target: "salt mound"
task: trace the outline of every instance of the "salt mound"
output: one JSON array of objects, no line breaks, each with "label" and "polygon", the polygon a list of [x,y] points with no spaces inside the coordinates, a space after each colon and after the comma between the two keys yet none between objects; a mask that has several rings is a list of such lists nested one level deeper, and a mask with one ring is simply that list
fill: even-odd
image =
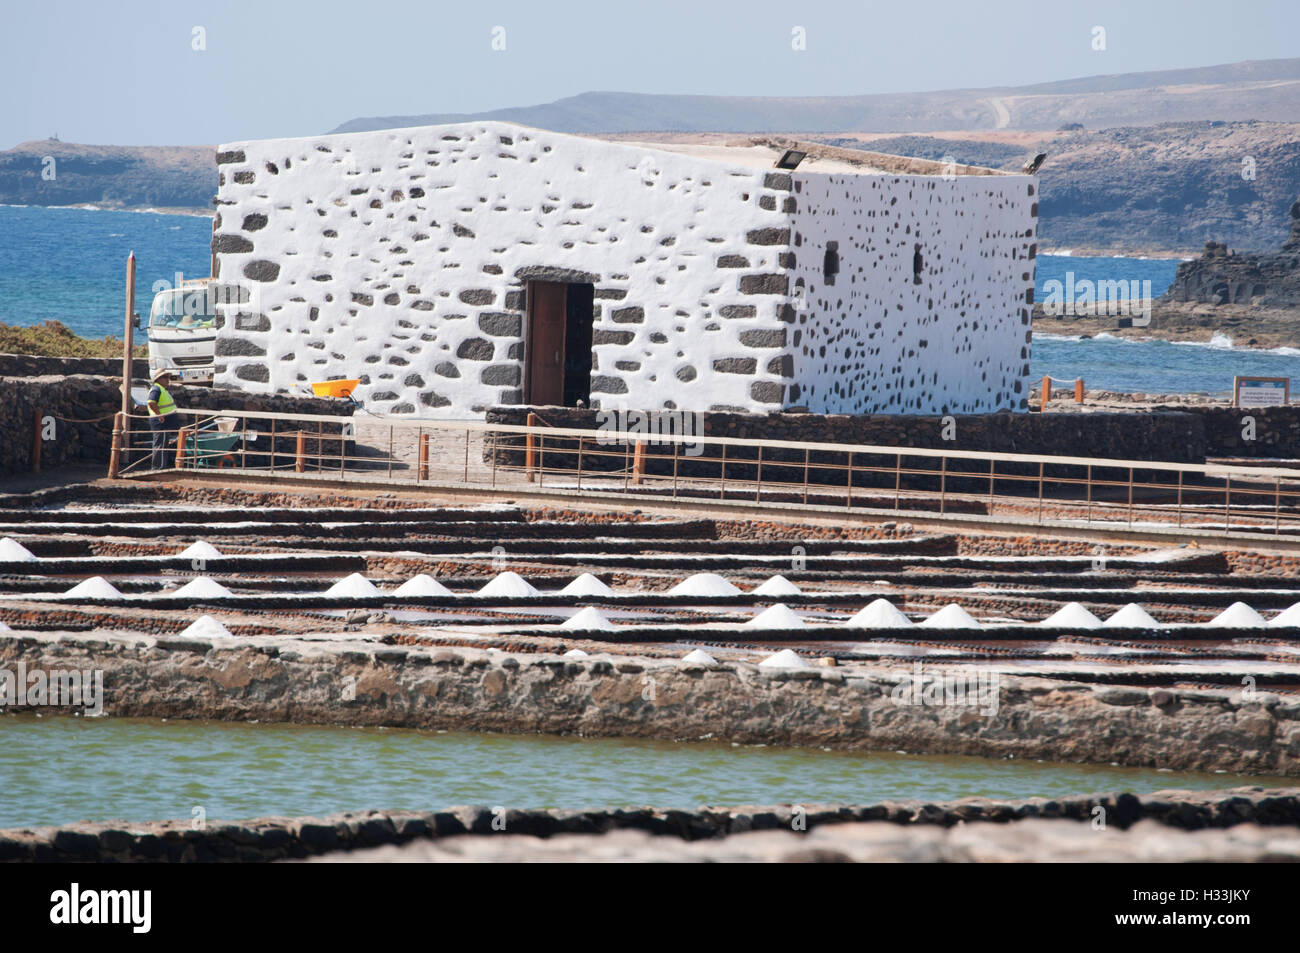
[{"label": "salt mound", "polygon": [[564,657],[581,658],[589,657],[589,653],[581,649],[575,648],[562,653]]},{"label": "salt mound", "polygon": [[515,598],[529,598],[538,596],[540,592],[514,571],[506,571],[501,573],[482,587],[475,595],[482,597]]},{"label": "salt mound", "polygon": [[451,591],[435,579],[427,574],[421,573],[403,583],[394,591],[393,595],[404,596],[439,596],[452,595]]},{"label": "salt mound", "polygon": [[31,562],[37,559],[29,550],[8,536],[0,540],[0,562]]},{"label": "salt mound", "polygon": [[919,625],[929,627],[956,628],[982,628],[981,624],[972,617],[959,604],[953,603],[944,607],[923,621]]},{"label": "salt mound", "polygon": [[226,637],[232,637],[232,633],[221,623],[209,615],[205,614],[198,619],[183,631],[181,635],[187,637],[209,638]]},{"label": "salt mound", "polygon": [[122,599],[124,595],[101,576],[95,576],[83,581],[65,592],[63,597],[76,597],[96,599]]},{"label": "salt mound", "polygon": [[1250,628],[1262,627],[1266,624],[1264,618],[1254,609],[1242,602],[1235,602],[1205,625],[1219,627]]},{"label": "salt mound", "polygon": [[900,628],[913,626],[911,620],[886,599],[878,598],[859,611],[844,624],[851,627],[872,628]]},{"label": "salt mound", "polygon": [[6,632],[13,630],[8,626],[2,622],[0,622],[0,632]]},{"label": "salt mound", "polygon": [[362,598],[382,595],[379,589],[371,582],[359,573],[354,573],[337,582],[324,593],[326,596]]},{"label": "salt mound", "polygon": [[785,605],[781,603],[777,603],[764,610],[744,624],[750,627],[772,629],[784,629],[803,628],[805,624],[802,618]]},{"label": "salt mound", "polygon": [[1134,603],[1129,603],[1120,609],[1103,623],[1104,627],[1150,628],[1161,625],[1140,606]]},{"label": "salt mound", "polygon": [[590,607],[585,607],[561,624],[560,628],[580,630],[594,630],[609,631],[615,629],[615,625],[597,609]]},{"label": "salt mound", "polygon": [[681,661],[689,663],[702,665],[708,667],[716,667],[718,664],[716,660],[706,652],[700,649],[696,649],[685,655]]},{"label": "salt mound", "polygon": [[802,594],[802,590],[783,576],[778,574],[773,576],[753,590],[753,594],[776,597]]},{"label": "salt mound", "polygon": [[192,544],[180,553],[178,555],[183,558],[195,559],[200,558],[207,559],[221,557],[222,553],[206,541],[200,540]]},{"label": "salt mound", "polygon": [[582,573],[559,591],[564,594],[586,596],[613,596],[616,592],[591,573]]},{"label": "salt mound", "polygon": [[169,597],[210,598],[231,596],[232,594],[227,588],[208,577],[202,576],[192,580],[173,592],[164,594]]},{"label": "salt mound", "polygon": [[1078,602],[1068,602],[1050,616],[1040,621],[1040,625],[1052,627],[1084,629],[1092,629],[1101,627],[1103,623],[1099,618]]},{"label": "salt mound", "polygon": [[675,595],[698,596],[728,596],[738,594],[742,591],[720,575],[712,573],[697,573],[680,582],[669,590],[669,594]]},{"label": "salt mound", "polygon": [[1266,624],[1271,627],[1279,627],[1300,626],[1300,603],[1297,603],[1282,612]]},{"label": "salt mound", "polygon": [[790,649],[783,649],[759,663],[759,667],[772,668],[806,668],[810,667],[800,656]]}]

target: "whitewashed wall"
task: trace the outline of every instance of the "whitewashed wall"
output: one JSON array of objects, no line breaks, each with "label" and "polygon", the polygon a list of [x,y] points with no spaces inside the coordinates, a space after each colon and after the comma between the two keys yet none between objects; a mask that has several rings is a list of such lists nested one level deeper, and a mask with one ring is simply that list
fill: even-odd
[{"label": "whitewashed wall", "polygon": [[[824,176],[797,177],[797,210],[792,216],[798,260],[794,275],[796,322],[791,339],[796,387],[789,400],[817,412],[964,413],[1023,408],[1028,374],[1036,227],[1035,183],[1030,176]],[[840,267],[831,285],[824,274],[828,244],[835,243]]]},{"label": "whitewashed wall", "polygon": [[[528,279],[590,281],[596,287],[592,406],[610,408],[768,411],[802,403],[817,411],[988,409],[1017,405],[1027,368],[1018,334],[1026,289],[1032,286],[1032,218],[1026,177],[963,177],[951,182],[926,177],[789,175],[491,122],[234,144],[219,148],[218,223],[214,243],[222,284],[239,284],[247,301],[238,316],[228,313],[218,341],[218,383],[264,391],[302,391],[310,381],[339,376],[363,378],[356,396],[375,412],[447,417],[477,417],[488,405],[522,403],[524,284]],[[910,227],[924,231],[928,270],[924,286],[912,286]],[[823,288],[822,260],[827,240],[840,242],[841,273],[834,288]],[[900,304],[893,324],[873,331],[877,313]]]}]

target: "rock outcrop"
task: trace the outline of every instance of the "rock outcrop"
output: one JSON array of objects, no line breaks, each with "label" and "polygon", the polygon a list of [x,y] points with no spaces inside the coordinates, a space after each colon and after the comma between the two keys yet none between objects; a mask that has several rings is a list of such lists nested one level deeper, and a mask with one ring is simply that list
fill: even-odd
[{"label": "rock outcrop", "polygon": [[1162,300],[1170,302],[1279,308],[1300,308],[1300,199],[1289,208],[1290,231],[1288,239],[1276,253],[1237,254],[1223,243],[1207,241],[1203,254],[1197,259],[1180,264],[1174,282]]}]

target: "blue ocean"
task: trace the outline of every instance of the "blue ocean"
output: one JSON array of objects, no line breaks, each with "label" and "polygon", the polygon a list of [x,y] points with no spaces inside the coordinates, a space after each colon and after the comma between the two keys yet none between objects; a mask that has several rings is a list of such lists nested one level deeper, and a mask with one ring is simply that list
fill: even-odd
[{"label": "blue ocean", "polygon": [[[207,216],[65,208],[0,206],[0,322],[26,326],[55,318],[82,336],[122,335],[126,258],[134,250],[137,260],[136,311],[147,311],[155,281],[173,282],[178,271],[191,278],[209,274],[211,218]],[[1068,334],[1068,323],[1062,321],[1062,334],[1036,334],[1030,368],[1035,379],[1048,375],[1063,381],[1082,376],[1090,389],[1155,393],[1224,393],[1231,390],[1233,374],[1300,378],[1300,348],[1246,349],[1221,336],[1209,344],[1133,342],[1103,335],[1084,340]],[[1150,281],[1151,295],[1159,297],[1171,285],[1178,263],[1176,259],[1158,259],[1040,255],[1037,259],[1037,298],[1045,299],[1047,281],[1065,282],[1070,271],[1076,283],[1086,280]]]}]

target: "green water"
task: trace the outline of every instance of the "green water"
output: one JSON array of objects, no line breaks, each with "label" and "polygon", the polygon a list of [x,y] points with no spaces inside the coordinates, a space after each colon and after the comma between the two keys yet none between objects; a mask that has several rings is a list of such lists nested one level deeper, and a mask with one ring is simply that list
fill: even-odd
[{"label": "green water", "polygon": [[317,815],[372,808],[426,810],[461,804],[530,808],[575,808],[642,805],[684,808],[712,805],[845,802],[868,803],[889,799],[948,800],[970,795],[1013,798],[1127,790],[1139,793],[1174,787],[1209,789],[1251,784],[1286,786],[1294,780],[945,756],[922,756],[691,743],[382,729],[31,715],[0,715],[0,828],[80,821],[190,819],[194,807],[202,807],[208,819],[236,820],[271,815]]}]

